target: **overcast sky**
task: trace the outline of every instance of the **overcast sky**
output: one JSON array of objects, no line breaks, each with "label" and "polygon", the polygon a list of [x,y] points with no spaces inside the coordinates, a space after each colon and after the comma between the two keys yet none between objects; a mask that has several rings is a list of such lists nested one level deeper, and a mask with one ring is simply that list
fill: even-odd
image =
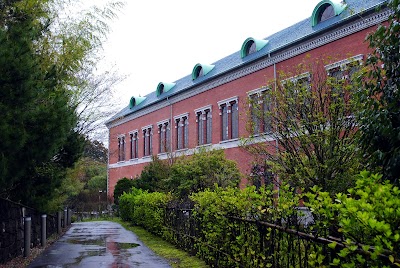
[{"label": "overcast sky", "polygon": [[118,19],[111,24],[112,31],[105,46],[103,66],[115,65],[120,73],[128,75],[127,79],[116,87],[116,94],[118,98],[116,106],[123,107],[128,105],[131,96],[143,96],[155,90],[159,82],[173,82],[191,73],[196,63],[210,64],[239,50],[247,37],[262,39],[297,22],[310,17],[314,8],[321,0],[253,0],[249,1],[207,0],[198,1],[184,0],[152,0],[138,1],[128,0]]}]

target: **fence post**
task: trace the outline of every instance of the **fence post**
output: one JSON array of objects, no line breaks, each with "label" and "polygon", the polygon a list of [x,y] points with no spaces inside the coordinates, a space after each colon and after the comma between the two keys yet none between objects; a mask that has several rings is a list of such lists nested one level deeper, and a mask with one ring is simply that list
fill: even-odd
[{"label": "fence post", "polygon": [[28,257],[30,253],[31,235],[31,217],[25,217],[24,220],[24,257]]},{"label": "fence post", "polygon": [[64,209],[63,227],[66,228],[67,226],[67,209]]},{"label": "fence post", "polygon": [[61,223],[62,213],[63,212],[59,211],[57,213],[57,233],[60,234],[62,230],[61,227]]},{"label": "fence post", "polygon": [[67,222],[68,226],[71,225],[71,218],[72,210],[70,209],[68,209],[68,213]]},{"label": "fence post", "polygon": [[48,215],[45,214],[41,215],[41,243],[42,247],[45,247],[46,245],[46,239],[47,241],[46,234],[46,222],[47,216]]}]

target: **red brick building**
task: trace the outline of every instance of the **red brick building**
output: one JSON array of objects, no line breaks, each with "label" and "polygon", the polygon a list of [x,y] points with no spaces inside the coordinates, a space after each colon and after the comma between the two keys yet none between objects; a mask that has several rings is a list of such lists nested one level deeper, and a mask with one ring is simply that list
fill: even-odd
[{"label": "red brick building", "polygon": [[[250,174],[252,162],[251,156],[239,147],[239,138],[248,136],[246,129],[247,111],[249,107],[246,100],[260,93],[265,87],[266,81],[274,79],[280,71],[288,71],[302,62],[324,57],[333,59],[325,67],[328,72],[335,68],[339,68],[354,60],[362,62],[369,50],[365,39],[368,33],[376,29],[376,25],[387,20],[390,11],[384,8],[376,9],[386,1],[382,0],[361,1],[357,0],[323,0],[315,8],[311,17],[262,40],[251,38],[245,39],[239,51],[212,64],[195,64],[191,74],[174,82],[165,81],[160,82],[153,92],[143,97],[132,96],[129,105],[106,122],[109,132],[108,196],[112,197],[114,188],[118,180],[124,177],[133,178],[140,174],[144,166],[150,162],[152,155],[157,155],[161,159],[166,159],[169,151],[176,155],[191,155],[198,147],[223,148],[228,158],[236,161],[243,174]],[[264,125],[257,128],[259,135],[268,135],[269,129]],[[247,183],[243,179],[242,184]]]}]

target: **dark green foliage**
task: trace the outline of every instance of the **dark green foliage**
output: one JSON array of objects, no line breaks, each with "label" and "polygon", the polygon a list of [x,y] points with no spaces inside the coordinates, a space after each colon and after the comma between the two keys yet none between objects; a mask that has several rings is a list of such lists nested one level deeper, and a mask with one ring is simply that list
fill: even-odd
[{"label": "dark green foliage", "polygon": [[[121,217],[175,243],[180,244],[178,240],[190,240],[193,247],[210,265],[216,264],[220,267],[295,267],[301,266],[318,267],[338,266],[345,267],[387,267],[391,264],[395,267],[400,265],[400,231],[398,227],[400,223],[400,189],[387,182],[381,182],[381,175],[374,175],[363,171],[357,177],[355,187],[348,190],[348,194],[338,193],[333,199],[330,193],[321,191],[320,187],[314,186],[311,192],[301,195],[294,193],[290,186],[283,184],[280,189],[278,199],[277,192],[262,187],[258,190],[253,186],[244,189],[216,187],[212,190],[207,190],[192,194],[189,198],[195,203],[194,210],[188,209],[182,215],[182,209],[175,209],[180,218],[173,218],[172,214],[164,212],[172,197],[163,193],[151,193],[133,188],[131,193],[121,195],[120,206]],[[297,225],[296,216],[305,215],[296,208],[299,204],[301,197],[309,199],[305,205],[313,214],[315,222],[309,226]],[[336,238],[330,237],[332,226],[338,226]],[[242,220],[233,219],[231,216],[241,218]],[[296,233],[297,229],[303,234]],[[260,223],[267,222],[267,226]]]},{"label": "dark green foliage", "polygon": [[168,162],[160,160],[157,156],[152,156],[152,162],[145,166],[139,178],[135,179],[133,182],[133,186],[140,189],[147,190],[150,192],[161,191],[165,191],[165,184],[169,176],[170,172],[170,166]]},{"label": "dark green foliage", "polygon": [[119,198],[125,191],[126,193],[130,192],[133,186],[133,180],[127,179],[129,178],[124,177],[118,181],[114,189],[114,193],[113,194],[114,198],[114,202],[115,204],[119,204]]},{"label": "dark green foliage", "polygon": [[139,225],[153,233],[157,235],[161,236],[165,230],[164,219],[165,212],[164,209],[166,205],[171,199],[171,195],[157,192],[149,193],[140,189],[132,188],[132,192],[128,193],[124,193],[119,199],[119,203],[120,215],[122,219],[128,220],[135,225]]},{"label": "dark green foliage", "polygon": [[[400,223],[400,191],[398,187],[394,186],[387,181],[382,182],[382,176],[364,171],[359,174],[355,187],[348,190],[348,194],[338,193],[334,199],[330,197],[328,193],[320,191],[320,187],[315,186],[310,193],[305,194],[309,200],[306,205],[310,207],[318,219],[314,227],[315,231],[321,230],[327,226],[339,226],[338,230],[342,236],[342,240],[345,247],[338,247],[339,254],[333,262],[335,266],[348,267],[389,267],[383,264],[396,262],[396,266],[400,266],[400,231],[398,227]],[[331,243],[330,248],[337,248],[337,243]]]},{"label": "dark green foliage", "polygon": [[184,157],[179,159],[172,165],[169,179],[167,183],[168,190],[169,190],[181,197],[185,197],[192,193],[202,191],[208,188],[214,188],[215,184],[221,187],[229,187],[227,186],[237,187],[240,181],[240,173],[234,161],[226,159],[223,150],[214,150],[212,151],[203,151],[195,154],[189,157]]},{"label": "dark green foliage", "polygon": [[369,70],[366,75],[367,79],[365,80],[359,94],[359,101],[361,106],[360,121],[359,127],[362,132],[361,143],[369,163],[372,168],[377,168],[382,172],[385,179],[388,179],[399,186],[400,170],[400,93],[400,75],[399,71],[400,67],[400,4],[398,0],[389,1],[388,5],[395,12],[390,16],[388,25],[380,25],[376,31],[367,38],[373,51],[366,61]]},{"label": "dark green foliage", "polygon": [[[2,114],[0,121],[0,176],[1,194],[17,201],[26,201],[29,205],[34,206],[36,196],[45,191],[47,197],[53,186],[59,185],[60,168],[71,165],[75,158],[76,153],[73,137],[72,129],[76,125],[77,119],[74,108],[69,105],[69,95],[66,85],[62,82],[70,75],[54,62],[49,62],[44,54],[38,53],[38,46],[49,31],[47,17],[46,2],[28,1],[14,1],[5,3],[0,16],[0,107]],[[53,174],[58,173],[49,179],[47,189],[45,174]],[[44,186],[43,190],[34,191],[34,188]],[[74,147],[69,153],[65,149]],[[31,4],[35,7],[30,9]]]},{"label": "dark green foliage", "polygon": [[[71,1],[35,0],[0,1],[0,108],[2,112],[0,119],[0,196],[23,202],[27,205],[41,209],[47,208],[46,201],[52,203],[51,207],[55,208],[66,191],[62,189],[67,167],[71,168],[81,155],[87,131],[82,131],[83,111],[82,106],[90,102],[99,102],[100,92],[93,90],[82,90],[92,76],[88,74],[95,69],[94,53],[98,51],[108,29],[106,21],[114,17],[113,8],[119,6],[118,2],[106,10],[95,9],[92,13],[74,17],[60,15]],[[104,149],[100,155],[92,155],[105,163]],[[102,88],[101,92],[107,91],[108,87],[101,83],[96,85]],[[86,112],[95,115],[95,109]]]}]

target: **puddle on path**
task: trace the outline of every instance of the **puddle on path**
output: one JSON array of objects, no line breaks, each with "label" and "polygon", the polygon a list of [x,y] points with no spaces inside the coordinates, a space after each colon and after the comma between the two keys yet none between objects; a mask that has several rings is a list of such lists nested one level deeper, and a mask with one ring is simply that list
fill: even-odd
[{"label": "puddle on path", "polygon": [[131,243],[113,242],[115,241],[109,242],[105,242],[105,238],[93,239],[81,239],[77,238],[79,239],[70,239],[66,241],[67,243],[85,245],[92,245],[104,247],[109,248],[109,245],[113,245],[111,246],[115,249],[122,250],[124,250],[137,247],[141,245],[136,243]]},{"label": "puddle on path", "polygon": [[[100,246],[101,248],[96,249],[94,248],[86,249],[82,252],[81,252],[79,257],[75,259],[75,265],[80,263],[84,259],[89,257],[98,256],[105,256],[106,252],[110,252],[113,257],[117,259],[117,261],[122,262],[131,256],[131,254],[127,252],[128,249],[135,248],[141,245],[140,244],[134,243],[124,243],[111,241],[106,243],[105,239],[86,240],[72,239],[66,241],[73,244],[79,244],[87,246],[87,245]],[[117,266],[120,267],[125,267],[123,266]]]}]

